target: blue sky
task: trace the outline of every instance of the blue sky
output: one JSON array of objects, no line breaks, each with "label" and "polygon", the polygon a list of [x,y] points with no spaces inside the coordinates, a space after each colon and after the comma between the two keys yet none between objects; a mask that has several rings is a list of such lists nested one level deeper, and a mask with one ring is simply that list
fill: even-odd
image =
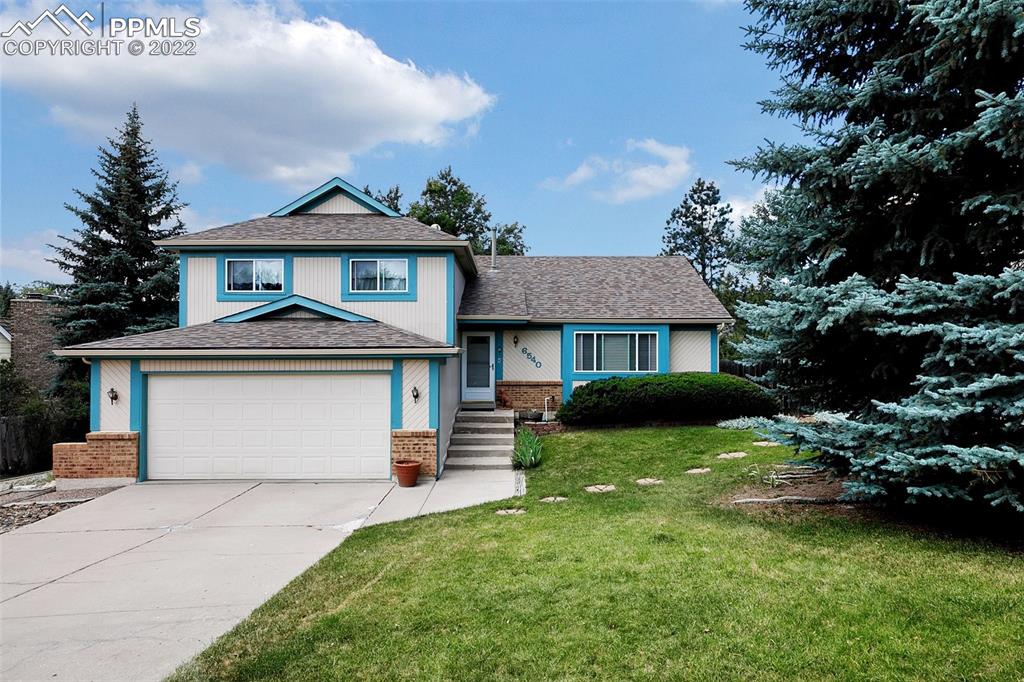
[{"label": "blue sky", "polygon": [[[197,56],[132,60],[124,57],[4,57],[0,88],[2,278],[21,283],[55,275],[43,261],[46,242],[76,226],[63,202],[74,201],[73,188],[91,189],[95,150],[137,99],[149,134],[166,167],[178,178],[190,230],[267,214],[333,175],[376,187],[399,183],[407,201],[419,193],[427,176],[448,164],[476,190],[485,194],[495,220],[524,222],[531,254],[657,254],[664,220],[696,177],[712,178],[741,209],[756,199],[762,184],[725,163],[751,152],[764,139],[795,140],[793,125],[761,114],[757,104],[778,82],[759,56],[742,50],[743,26],[751,21],[739,4],[724,2],[628,4],[372,3],[125,5],[107,4],[108,15],[204,16],[204,34],[197,39]],[[32,18],[35,6],[5,5],[0,15],[5,30],[13,18]]]}]

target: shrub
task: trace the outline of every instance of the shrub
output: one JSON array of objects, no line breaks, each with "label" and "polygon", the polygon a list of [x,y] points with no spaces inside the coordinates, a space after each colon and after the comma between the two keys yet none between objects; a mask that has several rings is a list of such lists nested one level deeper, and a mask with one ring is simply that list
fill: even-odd
[{"label": "shrub", "polygon": [[533,432],[526,428],[522,428],[516,433],[514,451],[512,460],[514,468],[519,469],[526,469],[538,467],[542,460],[542,446],[540,440]]},{"label": "shrub", "polygon": [[768,417],[779,412],[779,404],[761,388],[748,380],[726,374],[694,373],[682,373],[637,377],[618,377],[593,381],[574,390],[570,398],[558,411],[558,419],[569,425],[637,424],[655,422],[689,423],[698,422],[704,423],[739,417]]}]

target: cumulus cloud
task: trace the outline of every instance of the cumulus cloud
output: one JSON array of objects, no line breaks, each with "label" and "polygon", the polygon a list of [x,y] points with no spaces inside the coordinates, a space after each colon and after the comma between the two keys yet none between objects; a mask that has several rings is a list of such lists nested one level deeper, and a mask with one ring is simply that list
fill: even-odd
[{"label": "cumulus cloud", "polygon": [[770,189],[766,186],[761,186],[752,192],[747,194],[737,194],[726,197],[724,200],[732,206],[732,218],[737,226],[741,219],[751,214],[755,205],[763,200],[766,192]]},{"label": "cumulus cloud", "polygon": [[203,171],[201,166],[193,162],[187,162],[175,168],[170,173],[171,179],[176,181],[184,185],[197,184],[203,180]]},{"label": "cumulus cloud", "polygon": [[[335,20],[322,17],[309,18],[295,5],[247,4],[210,0],[201,9],[202,29],[195,56],[24,56],[2,57],[3,86],[31,92],[49,104],[53,119],[67,128],[92,136],[109,135],[134,100],[139,104],[148,135],[161,147],[178,150],[196,165],[221,164],[258,179],[304,187],[352,170],[353,158],[388,143],[436,146],[475,132],[481,117],[496,100],[467,74],[430,71],[385,54],[373,40]],[[5,29],[19,19],[32,19],[46,3],[4,4],[0,23]],[[193,13],[180,7],[145,3],[123,15],[185,18]]]},{"label": "cumulus cloud", "polygon": [[[614,204],[620,204],[656,196],[678,188],[692,172],[689,148],[665,144],[651,138],[641,140],[629,139],[626,143],[626,155],[610,159],[596,155],[588,157],[565,177],[548,177],[540,184],[543,188],[553,190],[568,190],[599,179],[603,186],[591,189],[591,194],[596,198]],[[642,155],[655,157],[655,162],[637,160],[638,152]]]},{"label": "cumulus cloud", "polygon": [[20,283],[27,283],[33,280],[42,280],[62,283],[70,281],[69,277],[54,264],[45,259],[54,258],[54,253],[46,244],[57,244],[59,239],[57,231],[49,229],[35,232],[14,240],[5,238],[0,249],[0,266],[5,278]]}]

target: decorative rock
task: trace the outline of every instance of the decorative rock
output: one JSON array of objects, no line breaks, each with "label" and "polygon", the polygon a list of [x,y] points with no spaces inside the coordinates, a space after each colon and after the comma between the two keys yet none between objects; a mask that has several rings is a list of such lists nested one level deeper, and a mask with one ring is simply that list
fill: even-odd
[{"label": "decorative rock", "polygon": [[616,486],[609,484],[599,484],[585,487],[585,491],[592,493],[601,493],[610,492],[616,490]]},{"label": "decorative rock", "polygon": [[711,468],[704,467],[702,468],[695,468],[687,470],[685,473],[690,474],[704,474],[712,472]]},{"label": "decorative rock", "polygon": [[649,478],[643,478],[635,481],[637,485],[644,486],[649,486],[660,485],[664,483],[663,479]]},{"label": "decorative rock", "polygon": [[752,445],[760,447],[773,447],[783,445],[777,442],[771,441],[757,441],[752,443]]},{"label": "decorative rock", "polygon": [[749,454],[745,452],[729,452],[723,453],[717,456],[718,459],[737,459],[746,457]]},{"label": "decorative rock", "polygon": [[525,514],[527,510],[520,508],[510,508],[506,509],[500,509],[495,512],[498,515],[518,515]]},{"label": "decorative rock", "polygon": [[549,497],[540,498],[540,502],[551,503],[560,503],[565,501],[569,498],[561,496],[547,496]]}]

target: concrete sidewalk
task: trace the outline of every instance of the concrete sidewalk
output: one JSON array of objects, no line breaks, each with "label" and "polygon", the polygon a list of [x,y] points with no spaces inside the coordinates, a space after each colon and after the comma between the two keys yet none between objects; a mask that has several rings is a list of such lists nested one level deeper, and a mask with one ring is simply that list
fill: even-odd
[{"label": "concrete sidewalk", "polygon": [[160,680],[224,633],[362,525],[375,524],[507,498],[515,494],[515,472],[452,471],[439,480],[403,490],[390,482],[340,483],[275,483],[265,482],[151,483],[131,486],[0,536],[0,678],[7,680]]}]

